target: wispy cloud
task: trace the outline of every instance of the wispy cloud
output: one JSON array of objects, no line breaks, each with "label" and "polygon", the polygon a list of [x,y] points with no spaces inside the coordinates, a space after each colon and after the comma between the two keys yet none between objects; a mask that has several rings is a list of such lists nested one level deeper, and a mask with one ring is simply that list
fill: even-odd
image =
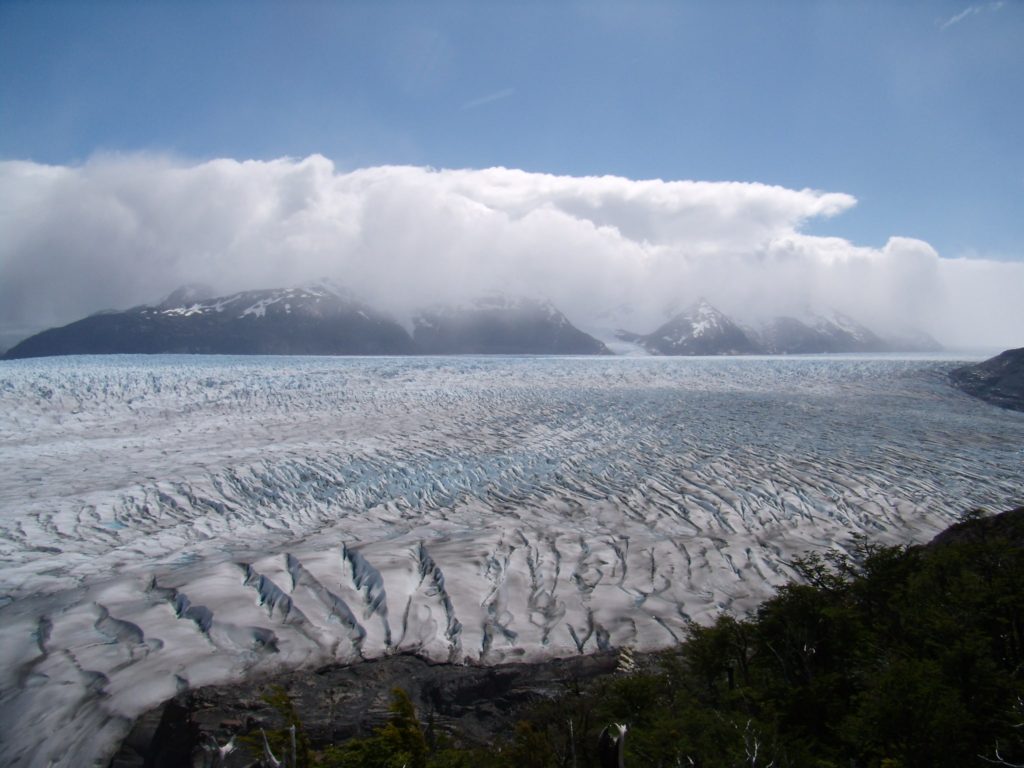
[{"label": "wispy cloud", "polygon": [[515,88],[505,88],[469,101],[460,106],[462,111],[469,110],[507,98],[515,94]]},{"label": "wispy cloud", "polygon": [[1004,6],[1003,0],[982,4],[978,4],[969,6],[962,11],[943,21],[938,22],[940,30],[944,30],[967,19],[972,16],[980,14],[987,11],[997,11]]}]

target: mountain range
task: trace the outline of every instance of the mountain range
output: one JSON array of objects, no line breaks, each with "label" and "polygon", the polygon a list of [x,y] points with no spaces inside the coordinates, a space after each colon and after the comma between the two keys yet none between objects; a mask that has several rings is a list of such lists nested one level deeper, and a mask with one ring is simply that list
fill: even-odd
[{"label": "mountain range", "polygon": [[45,330],[15,345],[3,356],[8,359],[73,354],[183,353],[202,354],[378,355],[443,354],[610,354],[604,344],[574,327],[563,314],[547,302],[525,299],[487,298],[456,307],[437,307],[421,311],[414,317],[412,334],[394,319],[326,282],[297,288],[247,291],[218,298],[195,286],[180,288],[157,305],[97,313],[62,327]]},{"label": "mountain range", "polygon": [[616,334],[619,340],[636,344],[650,354],[665,355],[810,354],[831,353],[926,352],[941,350],[941,345],[926,334],[919,332],[902,337],[881,337],[849,317],[837,312],[822,314],[807,312],[802,317],[784,316],[774,317],[757,327],[742,325],[701,299],[689,308],[675,315],[651,333],[641,334],[621,330]]},{"label": "mountain range", "polygon": [[601,340],[575,326],[549,301],[493,295],[456,305],[438,305],[417,311],[406,326],[327,281],[294,288],[246,291],[219,297],[198,286],[183,286],[157,304],[101,312],[57,328],[47,329],[18,343],[3,356],[8,359],[75,354],[176,353],[202,354],[383,355],[532,354],[581,355],[612,354],[605,342],[628,345],[639,353],[657,355],[715,355],[933,351],[942,348],[924,333],[902,339],[882,338],[848,317],[835,313],[773,318],[757,328],[742,325],[703,300],[678,313],[648,334],[617,330],[613,338]]},{"label": "mountain range", "polygon": [[9,358],[78,354],[159,353],[224,354],[409,354],[414,351],[412,341],[400,325],[368,306],[320,285],[301,288],[242,292],[223,297],[206,297],[202,290],[190,286],[177,290],[156,306],[141,306],[122,311],[104,311],[59,328],[46,330],[19,343],[5,354]]}]

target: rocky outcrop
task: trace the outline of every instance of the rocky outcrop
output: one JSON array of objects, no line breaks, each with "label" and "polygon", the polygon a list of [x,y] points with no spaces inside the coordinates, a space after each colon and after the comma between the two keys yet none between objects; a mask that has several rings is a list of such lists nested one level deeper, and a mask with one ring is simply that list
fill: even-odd
[{"label": "rocky outcrop", "polygon": [[[412,655],[397,655],[347,666],[334,666],[233,685],[202,688],[182,693],[139,718],[110,764],[112,768],[189,765],[192,751],[203,744],[225,744],[233,736],[259,733],[259,729],[281,728],[280,714],[262,698],[277,685],[286,690],[313,745],[317,747],[368,734],[387,720],[392,689],[400,687],[408,693],[423,721],[441,733],[456,733],[469,744],[486,745],[497,735],[510,735],[518,718],[532,705],[564,693],[568,686],[616,672],[619,656],[605,653],[529,664],[507,664],[492,666],[434,664]],[[255,757],[240,749],[228,756],[225,766],[248,766]]]},{"label": "rocky outcrop", "polygon": [[958,368],[950,372],[950,378],[953,384],[966,393],[997,406],[1013,410],[1024,411],[1024,347],[1005,351],[998,355],[983,362]]}]

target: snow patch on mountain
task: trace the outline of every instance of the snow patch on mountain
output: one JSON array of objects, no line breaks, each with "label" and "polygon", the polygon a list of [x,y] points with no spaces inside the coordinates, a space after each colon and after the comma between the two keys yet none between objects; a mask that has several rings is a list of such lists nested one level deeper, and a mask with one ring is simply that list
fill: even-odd
[{"label": "snow patch on mountain", "polygon": [[668,355],[724,355],[749,354],[758,351],[756,345],[737,324],[702,298],[688,309],[676,315],[663,325],[646,335],[622,335],[623,340],[636,342],[653,354]]}]

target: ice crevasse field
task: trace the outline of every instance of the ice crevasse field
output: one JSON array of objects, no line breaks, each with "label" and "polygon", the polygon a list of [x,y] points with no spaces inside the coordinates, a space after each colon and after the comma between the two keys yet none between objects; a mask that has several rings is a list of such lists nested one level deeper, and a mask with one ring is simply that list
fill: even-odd
[{"label": "ice crevasse field", "polygon": [[792,575],[786,561],[804,551],[847,546],[856,533],[882,543],[924,542],[970,507],[1002,508],[1019,500],[1024,483],[1024,414],[994,408],[952,389],[945,378],[952,361],[885,358],[269,358],[112,356],[11,361],[0,364],[0,761],[11,766],[103,765],[136,716],[182,689],[287,669],[412,651],[439,661],[482,663],[538,659],[626,646],[656,650],[682,638],[687,622],[750,611]]}]

